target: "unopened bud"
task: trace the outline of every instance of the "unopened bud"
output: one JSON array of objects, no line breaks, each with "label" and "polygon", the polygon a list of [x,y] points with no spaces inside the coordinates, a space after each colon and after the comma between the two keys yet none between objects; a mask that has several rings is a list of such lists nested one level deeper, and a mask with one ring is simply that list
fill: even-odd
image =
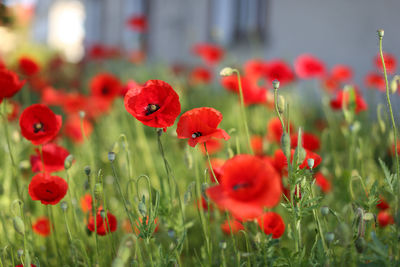
[{"label": "unopened bud", "polygon": [[96,183],[94,187],[94,195],[96,200],[100,201],[102,199],[103,189],[101,184],[100,183]]},{"label": "unopened bud", "polygon": [[276,90],[280,87],[280,82],[276,79],[272,81],[272,85],[275,91]]},{"label": "unopened bud", "polygon": [[361,254],[365,249],[367,245],[367,244],[364,238],[363,237],[359,237],[355,242],[355,246],[357,250],[357,252]]},{"label": "unopened bud", "polygon": [[330,211],[328,207],[324,206],[325,207],[321,207],[320,211],[322,215],[327,216],[328,215]]},{"label": "unopened bud", "polygon": [[378,36],[379,38],[383,38],[384,34],[384,30],[383,29],[379,29],[377,30]]},{"label": "unopened bud", "polygon": [[91,172],[91,167],[89,166],[85,166],[84,169],[86,175],[89,176]]},{"label": "unopened bud", "polygon": [[390,89],[392,94],[396,93],[396,91],[397,91],[400,80],[400,75],[396,75],[392,80],[390,84]]},{"label": "unopened bud", "polygon": [[308,166],[311,170],[314,166],[314,162],[315,163],[313,158],[309,158],[307,161]]},{"label": "unopened bud", "polygon": [[335,236],[334,233],[330,232],[329,232],[325,234],[325,238],[328,243],[332,243],[330,242],[334,241]]},{"label": "unopened bud", "polygon": [[290,155],[291,145],[291,141],[288,133],[284,132],[281,137],[281,144],[282,150],[286,156]]},{"label": "unopened bud", "polygon": [[73,155],[69,154],[71,155],[68,155],[65,159],[64,164],[64,168],[67,170],[71,167],[74,159]]},{"label": "unopened bud", "polygon": [[115,160],[116,156],[114,152],[109,152],[108,155],[108,159],[111,163],[112,162]]},{"label": "unopened bud", "polygon": [[13,218],[13,224],[14,228],[19,234],[24,235],[25,233],[25,226],[23,220],[19,217],[17,216]]},{"label": "unopened bud", "polygon": [[226,67],[224,68],[220,71],[220,75],[223,76],[230,76],[234,73],[232,72],[235,70],[230,67]]},{"label": "unopened bud", "polygon": [[24,254],[24,250],[22,249],[18,249],[17,252],[18,257],[21,258]]}]

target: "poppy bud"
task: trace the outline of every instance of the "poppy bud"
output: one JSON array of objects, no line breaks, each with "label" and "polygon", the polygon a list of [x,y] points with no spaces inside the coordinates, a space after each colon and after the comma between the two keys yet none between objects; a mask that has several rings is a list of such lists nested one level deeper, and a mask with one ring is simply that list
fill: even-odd
[{"label": "poppy bud", "polygon": [[219,247],[222,249],[226,249],[227,247],[227,243],[225,241],[221,241],[219,244]]},{"label": "poppy bud", "polygon": [[390,84],[391,93],[393,94],[397,91],[400,80],[400,75],[395,75]]},{"label": "poppy bud", "polygon": [[330,232],[329,232],[325,234],[325,238],[328,243],[332,243],[330,242],[334,241],[335,236],[334,233]]},{"label": "poppy bud", "polygon": [[229,67],[227,67],[223,68],[220,72],[220,76],[231,76],[233,73],[234,71],[235,70]]},{"label": "poppy bud", "polygon": [[377,30],[378,36],[379,38],[383,38],[384,34],[384,30],[383,29],[379,29]]},{"label": "poppy bud", "polygon": [[308,166],[311,170],[314,166],[314,159],[313,158],[309,158],[307,161]]},{"label": "poppy bud", "polygon": [[365,249],[367,245],[366,241],[365,240],[363,237],[358,238],[355,242],[355,246],[357,250],[358,253],[363,253],[363,252]]},{"label": "poppy bud", "polygon": [[278,96],[277,105],[279,113],[283,114],[282,113],[284,112],[285,108],[285,100],[283,96],[281,95]]},{"label": "poppy bud", "polygon": [[279,88],[280,84],[280,82],[276,79],[272,81],[272,85],[275,91],[276,90]]},{"label": "poppy bud", "polygon": [[25,226],[23,220],[19,217],[17,216],[13,218],[13,224],[14,228],[19,234],[24,235],[25,233]]},{"label": "poppy bud", "polygon": [[86,175],[89,176],[91,172],[91,170],[90,166],[85,166],[84,169]]},{"label": "poppy bud", "polygon": [[322,215],[326,216],[327,215],[328,215],[330,210],[329,209],[328,207],[324,206],[325,207],[321,207],[320,211]]},{"label": "poppy bud", "polygon": [[108,159],[111,163],[112,162],[114,161],[116,156],[115,153],[116,152],[109,152],[108,155]]},{"label": "poppy bud", "polygon": [[284,132],[281,137],[281,144],[282,150],[286,156],[290,155],[291,143],[290,136],[285,132]]},{"label": "poppy bud", "polygon": [[94,195],[96,200],[100,201],[102,198],[103,189],[100,183],[96,183],[94,187]]},{"label": "poppy bud", "polygon": [[67,210],[68,206],[67,202],[64,201],[63,200],[60,204],[61,209],[65,212]]},{"label": "poppy bud", "polygon": [[74,159],[72,154],[68,155],[65,159],[64,163],[64,167],[67,171],[72,165],[72,163]]}]

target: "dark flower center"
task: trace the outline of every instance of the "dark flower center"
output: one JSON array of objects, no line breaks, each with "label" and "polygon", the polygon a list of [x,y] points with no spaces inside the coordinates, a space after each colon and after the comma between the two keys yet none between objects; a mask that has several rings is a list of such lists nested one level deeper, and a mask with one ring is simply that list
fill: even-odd
[{"label": "dark flower center", "polygon": [[103,95],[107,95],[108,94],[110,90],[109,90],[108,86],[104,86],[101,91],[101,92]]},{"label": "dark flower center", "polygon": [[145,115],[147,116],[155,112],[160,109],[160,105],[159,107],[157,104],[148,104],[146,108],[145,107],[146,112]]},{"label": "dark flower center", "polygon": [[192,134],[192,138],[196,138],[202,136],[201,132],[196,132]]},{"label": "dark flower center", "polygon": [[242,188],[250,187],[252,185],[246,182],[245,183],[241,183],[237,184],[232,187],[233,190],[236,191]]},{"label": "dark flower center", "polygon": [[46,193],[47,192],[51,194],[54,193],[48,189],[46,189]]},{"label": "dark flower center", "polygon": [[39,123],[35,123],[33,126],[33,129],[34,133],[38,133],[40,131],[44,132],[42,131],[44,131],[43,126],[44,125],[40,122],[37,122]]}]

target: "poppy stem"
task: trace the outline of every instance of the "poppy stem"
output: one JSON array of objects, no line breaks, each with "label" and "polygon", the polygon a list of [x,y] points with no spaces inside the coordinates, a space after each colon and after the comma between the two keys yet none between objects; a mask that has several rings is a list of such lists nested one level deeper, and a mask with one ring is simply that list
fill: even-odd
[{"label": "poppy stem", "polygon": [[74,222],[75,231],[78,231],[79,227],[78,228],[78,223],[75,208],[73,206],[71,191],[71,186],[69,173],[68,169],[65,169],[66,175],[66,179],[69,187],[67,192],[68,194],[69,204],[71,208],[73,216]]},{"label": "poppy stem", "polygon": [[[75,266],[77,266],[77,261],[76,256],[75,249],[72,239],[73,241],[72,236],[68,223],[68,221],[66,213],[66,209],[63,209],[64,218],[67,232],[68,237],[70,244],[71,252],[72,256],[72,260],[73,260]],[[71,207],[72,209],[72,206]]]},{"label": "poppy stem", "polygon": [[4,98],[3,101],[2,106],[2,110],[1,114],[3,120],[4,132],[6,139],[7,146],[10,158],[12,165],[12,180],[14,180],[15,185],[17,193],[19,199],[22,199],[22,197],[19,186],[19,179],[16,178],[16,163],[12,152],[10,140],[8,125],[8,120],[6,114],[6,108],[7,98]]},{"label": "poppy stem", "polygon": [[206,142],[202,143],[204,144],[204,146],[208,162],[209,166],[210,169],[214,179],[215,180],[218,185],[219,183],[218,179],[217,179],[211,163],[210,157],[207,149]]},{"label": "poppy stem", "polygon": [[[395,215],[397,220],[399,216],[400,200],[399,196],[400,192],[400,172],[399,157],[397,147],[397,130],[393,113],[390,97],[389,85],[388,81],[387,72],[384,59],[382,44],[383,37],[385,32],[381,29],[378,30],[379,44],[379,50],[380,56],[382,63],[383,70],[385,81],[387,102],[390,114],[392,124],[393,132],[395,156],[395,161],[397,181],[397,194],[395,194],[396,202]],[[396,245],[395,251],[398,251],[398,257],[400,260],[400,251],[397,247],[399,242],[395,242],[395,247]],[[398,239],[399,233],[399,227],[396,227],[396,236]]]},{"label": "poppy stem", "polygon": [[233,69],[233,73],[234,71],[237,75],[238,82],[239,92],[241,107],[241,115],[245,131],[245,133],[247,140],[248,149],[249,153],[253,155],[254,153],[251,144],[249,130],[247,122],[245,107],[244,101],[243,90],[242,86],[240,73],[237,69]]},{"label": "poppy stem", "polygon": [[55,225],[56,225],[54,218],[53,212],[51,206],[52,205],[45,205],[47,206],[48,216],[50,218],[51,232],[51,239],[54,247],[53,247],[56,251],[59,263],[63,262],[62,261],[62,258],[59,251],[56,237],[57,235],[56,229]]}]

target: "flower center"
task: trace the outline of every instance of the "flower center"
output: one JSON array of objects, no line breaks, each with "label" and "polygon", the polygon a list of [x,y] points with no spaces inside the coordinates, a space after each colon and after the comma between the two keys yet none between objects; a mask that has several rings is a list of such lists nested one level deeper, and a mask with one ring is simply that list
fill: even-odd
[{"label": "flower center", "polygon": [[192,138],[196,138],[202,136],[201,132],[196,132],[192,134]]},{"label": "flower center", "polygon": [[235,192],[236,191],[242,188],[250,187],[251,185],[249,183],[245,182],[246,183],[239,183],[233,186],[232,188]]},{"label": "flower center", "polygon": [[145,107],[146,112],[145,115],[147,116],[155,112],[160,109],[160,105],[159,107],[157,104],[148,104],[146,108]]},{"label": "flower center", "polygon": [[110,91],[108,87],[106,86],[104,86],[101,91],[102,95],[107,95],[109,92]]},{"label": "flower center", "polygon": [[39,131],[43,131],[43,124],[41,122],[37,122],[39,123],[35,123],[33,126],[33,129],[34,133],[38,133]]}]

